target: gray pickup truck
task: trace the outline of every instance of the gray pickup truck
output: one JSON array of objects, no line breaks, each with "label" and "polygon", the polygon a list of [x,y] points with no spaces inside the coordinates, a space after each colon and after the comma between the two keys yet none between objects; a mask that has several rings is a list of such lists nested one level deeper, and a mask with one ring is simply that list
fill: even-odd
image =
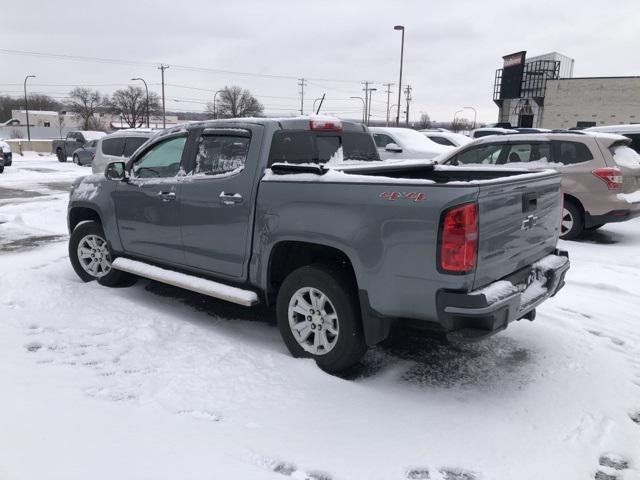
[{"label": "gray pickup truck", "polygon": [[54,140],[52,144],[52,150],[56,155],[59,162],[66,162],[68,158],[73,154],[73,152],[87,143],[93,140],[97,140],[107,134],[105,132],[97,131],[87,131],[80,130],[76,131],[69,131],[64,139],[58,140]]},{"label": "gray pickup truck", "polygon": [[357,363],[367,348],[385,339],[394,325],[407,324],[439,332],[453,341],[474,341],[504,329],[511,321],[535,316],[535,307],[562,288],[569,263],[567,253],[556,250],[561,218],[560,174],[550,170],[530,171],[436,166],[422,162],[381,163],[372,137],[364,125],[319,117],[282,119],[235,119],[190,124],[165,131],[137,150],[127,162],[110,163],[103,174],[90,175],[74,182],[68,209],[69,253],[72,266],[82,280],[113,286],[130,283],[141,276],[247,306],[261,303],[275,307],[279,330],[293,356],[313,358],[323,370],[336,373]]}]

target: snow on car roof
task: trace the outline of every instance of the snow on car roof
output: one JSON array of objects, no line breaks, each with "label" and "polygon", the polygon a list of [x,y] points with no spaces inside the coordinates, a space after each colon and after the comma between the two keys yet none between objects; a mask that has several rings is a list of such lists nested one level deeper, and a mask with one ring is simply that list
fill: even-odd
[{"label": "snow on car roof", "polygon": [[103,137],[107,135],[105,132],[99,131],[79,131],[84,137],[87,141],[96,140]]},{"label": "snow on car roof", "polygon": [[384,133],[395,137],[401,142],[400,146],[406,149],[418,151],[423,151],[435,153],[442,153],[449,152],[452,148],[438,144],[426,137],[424,133],[409,128],[387,127],[370,127],[369,130],[372,133]]},{"label": "snow on car roof", "polygon": [[625,133],[640,133],[640,124],[620,124],[616,125],[611,125],[591,127],[587,128],[582,131],[586,132],[592,132]]}]

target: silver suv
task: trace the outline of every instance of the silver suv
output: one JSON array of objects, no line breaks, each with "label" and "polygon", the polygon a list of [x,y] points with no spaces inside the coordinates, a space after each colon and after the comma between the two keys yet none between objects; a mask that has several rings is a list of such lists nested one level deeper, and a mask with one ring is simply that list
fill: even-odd
[{"label": "silver suv", "polygon": [[139,128],[141,129],[130,129],[120,130],[99,139],[95,152],[95,156],[92,162],[92,173],[103,174],[107,165],[112,162],[128,159],[137,149],[145,143],[158,132],[158,130]]},{"label": "silver suv", "polygon": [[553,168],[563,173],[562,184],[564,195],[564,205],[561,229],[561,239],[575,239],[585,230],[594,230],[609,222],[619,222],[640,215],[640,155],[629,147],[631,139],[618,135],[601,133],[550,132],[548,133],[505,135],[483,137],[448,155],[438,159],[438,163],[456,165],[479,164],[532,169]]}]

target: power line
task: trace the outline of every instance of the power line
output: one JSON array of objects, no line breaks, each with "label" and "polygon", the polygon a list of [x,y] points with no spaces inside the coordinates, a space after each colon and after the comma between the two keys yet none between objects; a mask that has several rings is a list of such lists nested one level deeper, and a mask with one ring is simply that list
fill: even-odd
[{"label": "power line", "polygon": [[[74,61],[126,65],[153,67],[157,67],[158,63],[156,62],[139,61],[88,56],[29,51],[9,49],[0,49],[0,54],[24,56],[30,56],[40,58],[48,58],[66,61]],[[291,75],[269,74],[216,69],[205,67],[171,64],[172,69],[191,71],[196,71],[208,73],[242,76],[252,76],[252,77],[296,80],[299,78]],[[345,83],[360,83],[356,80],[320,78],[313,79],[324,82]]]}]

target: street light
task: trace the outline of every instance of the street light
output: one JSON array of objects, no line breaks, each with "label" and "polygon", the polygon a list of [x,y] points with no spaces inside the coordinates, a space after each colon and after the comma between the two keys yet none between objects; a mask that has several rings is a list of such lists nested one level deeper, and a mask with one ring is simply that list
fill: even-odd
[{"label": "street light", "polygon": [[29,112],[28,105],[28,101],[26,85],[29,78],[34,78],[37,76],[33,75],[28,75],[25,77],[24,84],[24,91],[25,103],[26,119],[27,125],[28,139],[29,143],[31,141],[30,134]]},{"label": "street light", "polygon": [[466,109],[472,109],[474,111],[474,115],[473,128],[474,130],[476,128],[477,110],[473,107],[463,107]]},{"label": "street light", "polygon": [[149,94],[148,87],[146,81],[142,78],[133,78],[130,80],[134,81],[138,80],[143,82],[145,86],[146,94],[146,120],[147,128],[150,128],[149,104]]},{"label": "street light", "polygon": [[354,99],[360,99],[363,105],[363,115],[362,119],[363,123],[366,123],[366,105],[365,101],[363,97],[356,96],[352,96],[349,98]]},{"label": "street light", "polygon": [[402,32],[401,43],[400,69],[398,91],[398,104],[396,120],[396,126],[399,126],[400,114],[401,95],[402,89],[402,81],[403,59],[404,41],[405,31],[405,27],[401,25],[394,26],[394,30]]},{"label": "street light", "polygon": [[224,91],[225,90],[218,90],[214,93],[213,102],[213,109],[214,119],[217,119],[216,99],[218,93],[220,93]]},{"label": "street light", "polygon": [[371,124],[370,123],[371,111],[371,100],[372,92],[378,90],[375,88],[371,88],[368,90],[369,96],[368,106],[367,125]]}]

